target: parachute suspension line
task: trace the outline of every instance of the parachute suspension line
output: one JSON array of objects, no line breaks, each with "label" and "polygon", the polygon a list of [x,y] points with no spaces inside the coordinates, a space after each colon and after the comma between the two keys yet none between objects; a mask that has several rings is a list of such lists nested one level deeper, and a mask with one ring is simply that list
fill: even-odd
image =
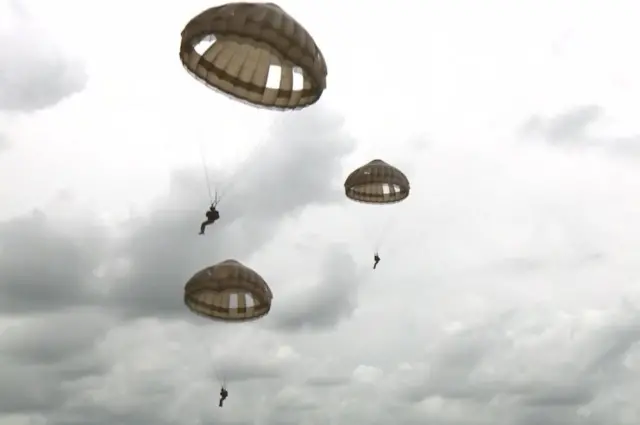
[{"label": "parachute suspension line", "polygon": [[209,172],[204,152],[204,149],[201,142],[199,143],[200,153],[206,183],[209,199],[211,204],[215,206],[219,202],[217,192],[215,194],[215,199],[211,186]]},{"label": "parachute suspension line", "polygon": [[218,369],[214,366],[213,368],[216,379],[221,386],[225,388],[227,388],[227,382],[225,375]]},{"label": "parachute suspension line", "polygon": [[[385,241],[388,234],[393,228],[396,221],[391,213],[390,209],[384,213],[387,215],[383,219],[383,223],[380,230],[377,234],[377,238],[374,243],[373,248],[376,253],[378,252],[383,242]],[[388,207],[389,206],[384,206],[383,208]]]},{"label": "parachute suspension line", "polygon": [[212,350],[212,348],[207,346],[202,348],[206,351],[206,356],[211,362],[211,369],[215,378],[217,384],[221,385],[221,386],[226,388],[226,379],[224,375],[221,370],[221,368],[216,366],[216,364]]},{"label": "parachute suspension line", "polygon": [[[384,226],[385,232],[381,232],[378,242],[375,247],[376,252],[380,246],[383,242],[387,243],[387,238],[388,234],[391,230],[395,231],[399,230],[397,227],[398,223],[402,221],[401,217],[393,215],[388,217]],[[402,243],[389,252],[385,254],[385,259],[392,257],[395,257],[405,252],[406,249],[415,249],[416,245],[414,244]],[[424,229],[418,232],[418,239],[424,238],[428,230]],[[416,233],[412,227],[412,232],[415,237]]]},{"label": "parachute suspension line", "polygon": [[216,192],[217,203],[226,195],[231,192],[235,185],[237,183],[241,176],[249,174],[250,173],[240,173],[244,167],[255,155],[257,149],[263,145],[263,138],[260,141],[250,148],[247,154],[236,166],[229,176],[225,178],[227,184],[221,185],[220,192]]},{"label": "parachute suspension line", "polygon": [[235,185],[243,174],[248,174],[246,173],[240,173],[246,164],[251,159],[252,159],[257,148],[262,143],[258,143],[257,145],[252,147],[247,155],[236,166],[229,176],[226,184],[222,187],[220,197],[221,198],[231,192]]}]

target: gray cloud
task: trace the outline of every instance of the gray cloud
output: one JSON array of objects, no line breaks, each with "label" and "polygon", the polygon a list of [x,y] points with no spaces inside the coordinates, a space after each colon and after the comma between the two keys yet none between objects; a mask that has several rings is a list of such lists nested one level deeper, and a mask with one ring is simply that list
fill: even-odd
[{"label": "gray cloud", "polygon": [[[238,170],[214,179],[234,182],[220,206],[223,218],[202,237],[196,234],[207,202],[201,170],[178,170],[171,177],[171,187],[141,216],[111,230],[92,223],[89,215],[70,223],[71,207],[57,220],[54,207],[0,224],[0,425],[170,425],[342,425],[638,425],[640,414],[640,354],[638,310],[633,304],[614,306],[611,301],[632,288],[639,271],[634,262],[633,168],[591,158],[565,158],[550,149],[633,151],[635,136],[599,138],[589,129],[597,114],[585,112],[559,123],[542,118],[538,136],[554,148],[514,149],[496,141],[490,122],[506,120],[501,111],[506,96],[494,93],[495,107],[486,101],[482,119],[450,131],[459,118],[445,105],[420,124],[444,141],[430,150],[393,136],[417,112],[397,107],[378,115],[379,104],[389,104],[387,90],[376,90],[370,106],[348,101],[331,82],[327,101],[337,101],[354,116],[353,129],[367,135],[359,147],[370,154],[376,144],[387,160],[409,173],[416,190],[387,246],[382,269],[372,274],[368,248],[338,216],[350,215],[339,188],[344,175],[339,162],[354,149],[335,119],[317,108],[284,115],[261,150]],[[143,54],[159,62],[155,74],[140,76],[147,86],[112,75],[122,91],[147,102],[167,98],[167,80],[174,105],[160,110],[181,109],[186,120],[185,104],[204,111],[218,123],[228,115],[197,83],[182,86],[175,42],[182,20],[192,13],[175,3],[153,8],[154,45],[137,52],[140,22],[148,22],[149,5],[135,2],[125,11],[117,4],[84,7],[69,1],[63,9],[77,12],[68,28],[91,25],[102,59]],[[182,284],[195,270],[231,256],[265,274],[275,293],[273,313],[262,322],[220,325],[188,314],[181,302]],[[142,118],[125,129],[132,137],[153,121],[155,106],[118,96],[113,105]],[[354,68],[340,52],[340,38],[317,33],[335,68]],[[568,222],[576,223],[575,235],[563,235],[566,224],[535,226],[555,208],[564,211]],[[55,105],[55,96],[40,97],[8,102],[12,111]],[[463,104],[442,78],[442,90],[431,91],[433,104]],[[478,50],[486,39],[467,47],[465,38],[441,34],[457,51],[468,47],[481,57],[492,57]],[[454,66],[471,74],[456,81],[488,82],[485,69]],[[217,407],[220,375],[229,383],[230,396],[223,410]],[[362,117],[383,117],[394,128],[372,130]],[[506,71],[532,62],[513,49]],[[377,75],[393,75],[394,61],[379,64]],[[163,164],[162,139],[148,161]],[[326,242],[346,239],[354,253]],[[6,129],[18,145],[21,125]],[[356,48],[365,63],[370,52]],[[534,103],[536,93],[520,93]]]},{"label": "gray cloud", "polygon": [[[197,234],[207,204],[202,191],[202,171],[182,170],[173,175],[169,193],[153,206],[149,217],[133,219],[121,229],[127,236],[117,240],[112,240],[106,230],[87,222],[76,222],[73,234],[63,232],[42,210],[0,224],[0,278],[5,284],[0,291],[0,307],[7,313],[33,313],[60,310],[71,306],[107,303],[124,315],[131,317],[182,314],[184,310],[178,288],[197,270],[227,258],[245,259],[261,249],[274,235],[282,218],[299,213],[308,205],[333,203],[341,200],[339,187],[330,183],[341,175],[341,159],[354,148],[354,142],[342,132],[340,119],[318,109],[281,120],[275,127],[270,140],[240,170],[234,190],[219,206],[222,217],[204,237]],[[124,274],[118,264],[126,264]]]},{"label": "gray cloud", "polygon": [[[322,272],[299,283],[300,290],[278,297],[278,285],[274,285],[278,307],[257,327],[217,327],[206,323],[198,327],[178,319],[187,318],[180,299],[182,284],[198,268],[227,257],[237,257],[241,261],[264,250],[285,218],[298,215],[308,205],[327,205],[341,200],[339,185],[321,184],[321,177],[339,182],[341,158],[350,152],[353,144],[338,131],[339,123],[321,114],[302,115],[313,129],[313,139],[280,133],[241,170],[256,170],[255,175],[245,174],[220,206],[223,218],[203,237],[197,235],[207,195],[202,193],[202,173],[185,169],[174,174],[169,192],[150,208],[151,215],[125,223],[114,239],[105,229],[81,221],[67,229],[41,211],[0,224],[0,306],[5,314],[38,314],[5,331],[0,342],[0,412],[39,416],[50,425],[125,423],[216,423],[259,424],[335,422],[404,424],[610,424],[610,412],[631,410],[640,392],[636,370],[627,365],[639,340],[639,314],[631,304],[596,325],[575,321],[563,328],[560,311],[510,311],[441,338],[424,336],[420,329],[433,326],[407,312],[405,299],[398,313],[393,302],[385,302],[385,309],[367,313],[364,307],[351,319],[370,264],[361,271],[340,244],[327,246]],[[565,258],[515,256],[496,265],[517,277],[546,269],[582,268],[586,263],[603,260],[580,253]],[[385,365],[378,381],[370,383],[349,379],[358,364]],[[232,393],[223,412],[217,408],[218,374],[210,369],[223,370]],[[287,186],[286,173],[302,173],[295,182],[313,189],[264,196],[271,188]],[[197,359],[187,341],[200,340],[220,353],[205,361]],[[274,361],[274,355],[283,344],[303,353],[297,360]],[[418,363],[404,373],[393,370],[394,365],[421,357],[414,350],[427,349],[423,367]],[[429,287],[421,279],[403,278],[409,295],[434,296],[415,287]],[[363,310],[367,328],[338,332],[304,332],[351,327]],[[295,161],[314,164],[326,174],[299,172]],[[146,341],[147,335],[175,331],[182,338]],[[253,344],[227,346],[227,341],[241,335]],[[170,343],[185,349],[180,359],[171,357]],[[390,346],[375,345],[369,331]],[[261,192],[260,202],[252,203],[252,193]],[[268,163],[278,163],[267,179]],[[635,425],[631,419],[618,420],[621,425]],[[116,338],[124,329],[132,329],[126,337]]]},{"label": "gray cloud", "polygon": [[330,387],[347,385],[352,380],[348,377],[332,376],[322,376],[320,377],[314,377],[310,378],[306,381],[306,385],[313,387]]},{"label": "gray cloud", "polygon": [[300,213],[306,206],[328,204],[341,201],[340,187],[331,183],[341,177],[341,160],[354,149],[354,141],[341,131],[341,120],[321,110],[315,109],[282,119],[274,128],[270,139],[236,174],[233,190],[219,205],[221,220],[208,229],[206,237],[196,235],[207,205],[203,203],[202,184],[202,173],[181,172],[174,176],[168,196],[158,202],[151,217],[132,223],[132,233],[119,248],[117,256],[127,259],[130,265],[129,273],[111,288],[110,302],[129,316],[174,314],[184,312],[180,297],[176,295],[176,285],[180,285],[199,269],[228,258],[245,259],[260,250],[274,235],[282,218]]},{"label": "gray cloud", "polygon": [[[117,229],[117,239],[107,229],[83,220],[64,227],[44,211],[36,211],[0,224],[0,308],[2,313],[31,318],[5,331],[0,346],[4,361],[0,369],[5,394],[0,409],[3,413],[41,414],[52,424],[95,423],[175,423],[177,413],[169,411],[181,386],[158,372],[135,371],[137,387],[129,382],[127,392],[135,405],[117,397],[107,403],[97,394],[111,387],[110,378],[121,366],[104,362],[113,352],[100,347],[110,327],[136,322],[141,318],[175,317],[191,320],[181,302],[182,284],[198,269],[226,258],[245,259],[258,252],[271,240],[283,219],[299,214],[306,206],[333,204],[342,200],[339,182],[342,177],[341,159],[354,149],[354,142],[342,131],[342,121],[319,107],[277,121],[269,141],[237,172],[235,184],[219,206],[222,217],[203,237],[197,234],[204,211],[208,206],[202,192],[202,171],[181,170],[174,172],[168,193],[153,205],[150,216],[133,219]],[[351,258],[329,252],[328,266],[345,269],[328,271],[329,293],[318,292],[326,301],[307,318],[301,311],[302,322],[329,326],[348,313],[353,301],[353,290],[344,293],[337,287],[345,282],[353,289],[355,280]],[[235,394],[245,391],[243,385],[274,381],[265,391],[277,391],[285,365],[262,362],[237,356],[220,360],[216,365],[225,369],[225,380],[233,382]],[[217,407],[217,388],[202,390],[212,409]],[[207,413],[194,411],[194,419]],[[20,386],[20,391],[11,391],[13,385]],[[213,377],[202,377],[206,381],[216,381]]]},{"label": "gray cloud", "polygon": [[51,42],[44,29],[39,26],[17,2],[12,2],[16,24],[11,30],[0,32],[0,86],[0,110],[11,111],[29,111],[51,107],[63,99],[84,89],[88,79],[84,69],[84,65],[72,59]]},{"label": "gray cloud", "polygon": [[288,331],[317,330],[333,328],[344,318],[348,318],[353,312],[357,306],[357,290],[362,278],[352,257],[339,246],[331,247],[323,268],[323,273],[318,283],[310,289],[305,288],[289,300],[284,300],[283,304],[288,305],[287,309],[274,313],[273,326],[277,329]]},{"label": "gray cloud", "polygon": [[[523,424],[536,423],[565,424],[592,423],[588,420],[577,416],[576,411],[590,408],[597,413],[599,403],[608,403],[608,394],[617,392],[624,388],[635,388],[637,375],[624,365],[631,350],[640,342],[640,310],[630,305],[619,310],[603,327],[585,330],[580,339],[545,340],[545,336],[563,331],[550,328],[541,321],[536,327],[530,327],[531,320],[542,311],[510,312],[495,319],[467,329],[449,337],[437,345],[428,358],[426,371],[412,378],[413,384],[407,382],[399,394],[405,400],[415,403],[437,397],[451,402],[460,401],[471,404],[502,406],[512,414],[511,423]],[[524,342],[537,340],[535,353],[524,349]],[[629,401],[635,396],[629,393]]]},{"label": "gray cloud", "polygon": [[573,109],[551,118],[547,118],[536,115],[527,122],[523,128],[525,132],[537,135],[542,135],[553,143],[566,143],[587,142],[588,136],[588,127],[602,117],[604,111],[600,106],[594,105],[587,105]]},{"label": "gray cloud", "polygon": [[108,371],[109,366],[108,361],[96,352],[96,344],[106,333],[109,327],[114,323],[113,319],[98,312],[82,309],[61,313],[57,313],[24,320],[4,331],[0,340],[0,350],[2,361],[0,369],[0,411],[6,414],[17,413],[31,413],[48,414],[59,408],[82,387],[82,382],[96,376],[101,376]]},{"label": "gray cloud", "polygon": [[[150,423],[169,424],[179,422],[194,423],[211,421],[211,416],[218,418],[221,412],[234,423],[249,423],[245,416],[253,414],[260,404],[272,404],[283,385],[282,380],[284,371],[291,367],[290,362],[274,359],[261,350],[237,352],[230,348],[225,356],[212,358],[203,357],[190,346],[183,355],[167,357],[166,347],[152,336],[148,337],[142,335],[153,333],[157,325],[174,329],[181,335],[192,333],[197,328],[186,323],[145,319],[113,326],[109,333],[94,349],[94,357],[100,355],[111,360],[109,368],[102,374],[86,377],[80,382],[61,381],[69,390],[60,398],[54,401],[59,404],[44,413],[50,424],[80,423],[83,416],[91,418],[91,423],[128,423],[141,424]],[[223,412],[217,406],[220,379],[224,380],[231,394]],[[221,377],[214,371],[210,371],[214,367],[218,372],[223,371],[225,375]]]},{"label": "gray cloud", "polygon": [[617,154],[627,156],[635,156],[640,155],[640,135],[635,135],[620,137],[615,136],[607,137],[595,137],[589,133],[589,127],[594,124],[604,116],[605,112],[603,108],[597,105],[586,105],[575,108],[553,117],[534,116],[523,125],[522,130],[525,135],[542,138],[552,145],[565,147],[598,148],[604,149]]},{"label": "gray cloud", "polygon": [[18,218],[0,224],[0,279],[3,283],[0,293],[0,309],[5,313],[39,313],[59,310],[72,306],[95,303],[97,297],[90,284],[95,281],[94,272],[104,258],[106,245],[106,236],[101,230],[87,223],[77,223],[76,231],[70,234],[57,227],[55,222],[48,219],[45,212],[38,211]]},{"label": "gray cloud", "polygon": [[[87,351],[91,351],[97,342],[103,337],[114,322],[113,318],[93,309],[89,310],[84,309],[52,314],[41,317],[26,319],[6,330],[3,334],[0,342],[1,352],[16,362],[31,365],[49,365],[78,359],[74,357],[82,357]],[[73,332],[67,331],[73,328]]]},{"label": "gray cloud", "polygon": [[531,255],[527,256],[507,258],[496,264],[491,264],[486,267],[498,272],[505,271],[507,272],[524,274],[524,273],[547,272],[551,270],[573,269],[588,266],[591,264],[604,261],[606,259],[606,255],[596,252],[580,254],[565,258],[558,258],[558,256],[537,256]]},{"label": "gray cloud", "polygon": [[225,371],[223,377],[213,376],[216,379],[223,379],[227,382],[243,382],[262,379],[273,379],[282,377],[283,373],[282,366],[277,364],[268,364],[262,363],[257,359],[244,359],[236,357],[216,362],[217,368]]},{"label": "gray cloud", "polygon": [[589,403],[593,399],[594,395],[590,389],[575,385],[564,385],[557,383],[552,383],[549,388],[543,389],[539,389],[533,394],[523,396],[521,400],[523,404],[528,405],[549,408],[557,406],[578,406]]},{"label": "gray cloud", "polygon": [[59,374],[49,368],[34,366],[23,366],[10,361],[4,361],[0,371],[0,380],[2,384],[0,388],[0,410],[4,414],[27,414],[34,413],[47,414],[64,404],[68,394],[60,390]]},{"label": "gray cloud", "polygon": [[622,155],[633,157],[640,156],[640,135],[633,135],[633,136],[614,138],[608,144],[618,153]]},{"label": "gray cloud", "polygon": [[[600,424],[617,404],[616,397],[623,393],[628,400],[620,409],[627,409],[638,396],[637,373],[626,364],[640,341],[640,310],[628,302],[594,326],[576,319],[564,324],[557,319],[558,312],[532,308],[525,311],[509,311],[438,339],[426,341],[428,349],[423,368],[418,365],[405,372],[386,371],[375,384],[358,383],[334,373],[301,379],[302,388],[289,388],[297,370],[305,369],[305,360],[276,361],[258,346],[240,351],[231,346],[227,355],[211,360],[215,367],[224,370],[231,389],[230,403],[220,423],[235,417],[233,423],[297,423],[329,420],[332,416],[355,422],[382,423],[384,418],[402,424],[419,424],[420,420],[452,425],[473,424],[521,425],[543,423],[553,425],[576,424]],[[112,337],[131,324],[114,322],[106,312],[93,312],[89,309],[76,309],[31,319],[5,331],[0,346],[3,362],[0,371],[1,382],[20,386],[19,390],[0,395],[0,409],[4,412],[42,415],[51,424],[153,423],[168,424],[180,420],[191,424],[218,418],[216,378],[198,367],[192,353],[181,360],[191,371],[183,370],[177,360],[153,365],[166,347],[143,338],[146,333],[174,328],[176,321],[152,319],[147,326],[120,338]],[[350,260],[337,248],[326,264],[346,266]],[[177,335],[193,332],[194,326],[175,328]],[[311,330],[316,316],[313,311],[310,318],[301,319]],[[210,342],[225,341],[225,336],[216,330]],[[261,331],[245,334],[252,340],[258,339]],[[73,329],[73,333],[58,335],[62,329]],[[313,397],[303,392],[304,387],[314,392]],[[266,342],[277,337],[264,334]],[[619,424],[634,424],[629,419]]]}]

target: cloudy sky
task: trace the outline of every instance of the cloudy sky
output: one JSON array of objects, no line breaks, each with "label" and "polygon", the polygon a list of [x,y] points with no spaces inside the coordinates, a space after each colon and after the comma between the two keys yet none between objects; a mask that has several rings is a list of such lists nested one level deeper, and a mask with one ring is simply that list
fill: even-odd
[{"label": "cloudy sky", "polygon": [[[637,425],[640,421],[640,268],[637,258],[640,241],[640,62],[638,55],[640,4],[633,0],[500,0],[315,2],[284,0],[279,3],[313,33],[329,64],[328,88],[318,105],[294,114],[257,110],[207,90],[184,71],[178,59],[179,34],[187,21],[211,2],[0,0],[0,425],[360,425],[371,424],[426,425]],[[223,326],[189,316],[181,302],[183,284],[198,269],[232,257],[255,269],[269,282],[275,296],[271,315],[258,323]],[[413,193],[405,203],[379,210],[345,202],[340,186],[350,169],[379,157],[407,172]],[[220,221],[203,237],[196,235],[208,200],[202,157],[223,194]],[[217,407],[220,380],[226,380],[230,394],[223,410]],[[375,247],[383,259],[375,273],[370,268]]]}]

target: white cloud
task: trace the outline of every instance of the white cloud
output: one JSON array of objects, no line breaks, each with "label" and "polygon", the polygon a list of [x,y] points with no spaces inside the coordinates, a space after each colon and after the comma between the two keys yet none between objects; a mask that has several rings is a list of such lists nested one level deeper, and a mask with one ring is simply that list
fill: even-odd
[{"label": "white cloud", "polygon": [[0,111],[25,112],[53,106],[66,97],[81,91],[85,86],[87,78],[81,61],[73,58],[56,44],[48,29],[30,14],[19,1],[3,0],[0,9],[4,19],[0,22],[0,61],[3,65],[0,74]]},{"label": "white cloud", "polygon": [[[639,6],[631,0],[566,2],[452,2],[435,4],[354,2],[330,4],[285,0],[280,4],[306,25],[321,47],[329,65],[328,87],[319,104],[302,112],[280,114],[250,108],[204,88],[182,69],[177,56],[180,30],[187,20],[211,3],[89,2],[34,0],[0,4],[0,32],[20,55],[11,67],[11,90],[0,91],[0,129],[0,168],[0,358],[0,424],[82,425],[164,423],[249,425],[296,424],[502,425],[637,424],[639,419],[640,329],[638,226],[640,175],[637,155],[640,63],[634,54]],[[271,314],[259,322],[225,326],[190,316],[182,304],[182,286],[199,268],[233,257],[259,271],[275,292]],[[408,200],[383,211],[343,200],[340,186],[348,171],[378,156],[407,172],[413,187]],[[229,188],[220,206],[222,217],[203,238],[196,231],[209,200],[200,155],[207,163],[214,183]],[[220,410],[218,391],[225,382],[231,395]],[[374,273],[370,267],[378,240],[382,261]],[[37,61],[39,72],[20,71]],[[24,89],[52,86],[27,96]],[[32,37],[36,26],[47,41]]]},{"label": "white cloud", "polygon": [[354,378],[360,382],[373,384],[380,380],[383,376],[383,372],[379,369],[375,367],[371,366],[364,365],[360,365],[354,370],[353,374]]}]

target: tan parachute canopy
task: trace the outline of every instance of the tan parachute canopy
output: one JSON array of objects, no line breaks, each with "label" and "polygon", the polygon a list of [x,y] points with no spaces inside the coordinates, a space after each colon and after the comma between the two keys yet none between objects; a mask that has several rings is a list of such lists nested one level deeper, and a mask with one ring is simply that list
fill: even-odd
[{"label": "tan parachute canopy", "polygon": [[408,179],[401,171],[379,159],[375,159],[353,171],[347,178],[344,184],[346,196],[350,199],[359,202],[375,204],[386,204],[400,202],[408,197],[410,190],[410,185]]},{"label": "tan parachute canopy", "polygon": [[[211,88],[217,89],[238,99],[259,106],[277,109],[299,109],[313,104],[318,101],[326,86],[327,66],[322,53],[306,29],[274,3],[260,3],[238,2],[224,5],[206,10],[191,20],[183,30],[180,57],[185,68],[196,78]],[[267,82],[271,65],[280,67],[280,88],[267,88]],[[194,48],[199,42],[212,39],[216,40],[201,56]],[[303,81],[300,90],[294,90],[294,72],[301,74]]]},{"label": "tan parachute canopy", "polygon": [[272,293],[264,279],[254,271],[235,260],[226,260],[197,272],[185,285],[184,301],[186,306],[196,314],[220,321],[248,321],[260,318],[269,313],[271,307]]}]

